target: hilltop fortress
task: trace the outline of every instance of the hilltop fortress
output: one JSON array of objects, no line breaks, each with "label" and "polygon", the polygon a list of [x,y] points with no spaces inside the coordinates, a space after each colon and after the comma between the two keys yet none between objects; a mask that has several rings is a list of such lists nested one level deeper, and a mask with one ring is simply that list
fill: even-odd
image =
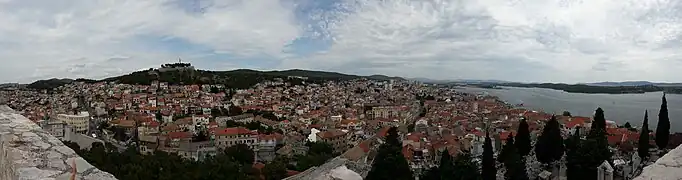
[{"label": "hilltop fortress", "polygon": [[194,66],[191,65],[191,63],[183,63],[180,58],[178,63],[161,64],[161,68],[158,69],[159,72],[178,71],[193,71],[195,70]]}]

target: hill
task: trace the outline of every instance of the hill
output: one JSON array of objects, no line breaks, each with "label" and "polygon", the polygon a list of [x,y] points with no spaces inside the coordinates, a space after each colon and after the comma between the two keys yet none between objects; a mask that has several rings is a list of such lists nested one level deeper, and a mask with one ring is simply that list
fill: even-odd
[{"label": "hill", "polygon": [[399,80],[405,80],[399,77],[390,77],[382,75],[362,76],[345,74],[334,72],[316,71],[296,69],[279,71],[261,71],[246,69],[236,69],[238,70],[223,71],[184,70],[162,72],[157,70],[149,70],[139,71],[120,76],[106,78],[101,80],[77,79],[78,80],[66,79],[60,79],[40,80],[30,84],[27,88],[39,90],[46,89],[51,89],[77,81],[89,83],[98,82],[116,82],[126,84],[139,84],[148,85],[155,81],[167,82],[172,85],[193,84],[224,84],[229,87],[243,89],[251,87],[256,84],[268,80],[274,80],[278,78],[293,84],[302,84],[303,81],[315,83],[321,83],[327,81],[344,81],[364,78],[374,80],[388,80],[392,79]]}]

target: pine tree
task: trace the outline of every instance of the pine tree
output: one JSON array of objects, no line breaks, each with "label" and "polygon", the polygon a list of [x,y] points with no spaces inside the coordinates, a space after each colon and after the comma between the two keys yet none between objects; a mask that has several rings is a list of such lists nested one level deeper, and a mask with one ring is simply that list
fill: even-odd
[{"label": "pine tree", "polygon": [[526,173],[526,169],[525,162],[520,155],[516,150],[516,147],[514,143],[514,138],[510,133],[507,139],[507,142],[503,149],[504,153],[502,157],[504,165],[506,169],[505,174],[505,179],[510,180],[527,180],[529,179]]},{"label": "pine tree", "polygon": [[483,180],[495,180],[496,178],[497,173],[492,144],[491,139],[488,132],[486,132],[486,136],[485,141],[483,146],[482,169],[481,175],[482,173]]},{"label": "pine tree", "polygon": [[548,121],[543,129],[543,131],[538,140],[536,144],[535,151],[538,161],[544,164],[549,164],[561,159],[564,153],[564,147],[563,138],[561,137],[561,133],[560,126],[555,116],[551,116],[553,117]]},{"label": "pine tree", "polygon": [[650,149],[649,140],[648,120],[648,111],[645,111],[645,115],[643,124],[640,133],[638,144],[638,156],[643,159],[649,156],[649,147]]},{"label": "pine tree", "polygon": [[515,140],[515,144],[517,148],[518,152],[521,156],[525,156],[529,154],[532,148],[531,146],[530,133],[529,127],[527,122],[525,118],[522,118],[519,124],[518,130],[517,131],[517,135]]},{"label": "pine tree", "polygon": [[380,146],[371,169],[367,175],[366,180],[382,180],[386,179],[405,180],[409,180],[414,179],[413,174],[411,170],[407,161],[401,152],[402,148],[402,143],[399,141],[396,127],[393,127],[388,130],[386,138],[386,142]]},{"label": "pine tree", "polygon": [[659,112],[659,118],[656,130],[655,142],[659,149],[664,149],[667,147],[670,133],[670,123],[669,119],[667,105],[667,101],[664,93],[662,98],[662,102],[660,111]]}]

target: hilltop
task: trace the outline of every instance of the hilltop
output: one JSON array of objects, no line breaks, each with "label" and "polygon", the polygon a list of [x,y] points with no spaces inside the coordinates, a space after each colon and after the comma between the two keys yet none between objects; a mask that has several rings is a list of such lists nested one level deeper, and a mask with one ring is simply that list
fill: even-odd
[{"label": "hilltop", "polygon": [[135,84],[148,85],[155,81],[167,82],[172,85],[189,84],[224,84],[230,87],[244,89],[266,80],[273,80],[277,78],[296,84],[301,84],[303,81],[319,83],[327,81],[344,81],[364,78],[374,80],[406,80],[400,77],[391,77],[383,75],[379,75],[363,76],[346,74],[335,72],[317,71],[296,69],[277,71],[262,71],[247,69],[240,69],[228,71],[217,71],[195,70],[193,68],[186,70],[167,70],[161,71],[158,69],[152,69],[133,72],[129,74],[101,79],[102,80],[80,79],[58,79],[40,80],[27,85],[26,88],[39,90],[50,89],[75,82],[84,82],[88,83],[101,82],[114,82],[126,84]]}]

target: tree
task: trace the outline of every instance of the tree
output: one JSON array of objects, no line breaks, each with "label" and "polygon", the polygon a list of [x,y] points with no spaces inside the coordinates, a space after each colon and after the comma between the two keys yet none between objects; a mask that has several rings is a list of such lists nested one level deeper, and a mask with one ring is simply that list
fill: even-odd
[{"label": "tree", "polygon": [[451,177],[453,177],[453,173],[455,172],[453,159],[449,152],[450,151],[446,148],[441,154],[440,164],[438,168],[440,172],[440,178],[438,179],[448,179]]},{"label": "tree", "polygon": [[649,141],[648,119],[648,111],[645,111],[644,119],[638,142],[638,156],[643,159],[644,159],[649,156],[649,150],[650,146]]},{"label": "tree", "polygon": [[582,140],[575,145],[574,151],[569,154],[572,157],[568,158],[569,162],[569,168],[572,168],[570,177],[568,178],[575,179],[594,178],[597,174],[597,167],[603,163],[604,161],[611,162],[611,158],[612,154],[609,148],[605,126],[604,111],[599,107],[595,112],[594,121],[590,130],[590,132],[586,140]]},{"label": "tree", "polygon": [[661,150],[666,148],[668,144],[670,133],[670,123],[668,115],[667,102],[666,98],[664,93],[662,98],[662,102],[660,111],[659,112],[659,119],[656,130],[655,142],[659,149],[661,149]]},{"label": "tree", "polygon": [[623,126],[623,128],[631,129],[632,127],[630,123],[628,122],[626,122]]},{"label": "tree", "polygon": [[525,156],[529,154],[532,148],[531,146],[530,133],[529,126],[525,118],[522,118],[517,131],[517,135],[515,140],[515,144],[518,152],[520,156]]},{"label": "tree", "polygon": [[241,108],[237,106],[231,105],[229,108],[228,115],[231,116],[235,116],[243,114],[243,112]]},{"label": "tree", "polygon": [[381,180],[386,179],[409,180],[414,179],[413,174],[411,170],[407,161],[401,152],[402,148],[402,143],[399,141],[396,127],[393,127],[388,130],[385,143],[380,146],[374,161],[371,169],[367,175],[365,179],[368,180]]},{"label": "tree", "polygon": [[572,116],[570,112],[568,111],[563,111],[562,116],[567,116],[571,117]]},{"label": "tree", "polygon": [[163,117],[161,113],[160,112],[156,112],[155,115],[155,119],[160,122],[162,121],[162,117]]},{"label": "tree", "polygon": [[505,174],[505,179],[510,180],[527,180],[529,179],[526,173],[526,169],[525,162],[520,154],[518,154],[516,147],[514,144],[514,136],[510,133],[507,139],[507,142],[504,147],[503,150],[504,153],[502,155],[503,161],[502,161],[506,169]]},{"label": "tree", "polygon": [[535,151],[538,161],[545,164],[549,164],[561,159],[564,153],[564,146],[563,139],[561,136],[561,132],[558,121],[557,121],[555,116],[552,116],[550,120],[546,124],[543,129],[543,131],[538,140],[535,147]]},{"label": "tree", "polygon": [[495,180],[496,178],[497,173],[496,166],[494,158],[494,154],[492,144],[492,142],[488,132],[486,130],[486,136],[483,147],[482,164],[482,170],[481,175],[482,173],[483,180]]},{"label": "tree", "polygon": [[265,166],[262,170],[262,174],[264,175],[266,180],[280,180],[285,178],[287,174],[286,164],[280,161],[273,161],[269,163],[265,165]]},{"label": "tree", "polygon": [[473,159],[470,154],[470,153],[465,151],[457,155],[457,156],[454,161],[454,170],[452,178],[448,178],[450,179],[461,180],[478,180],[482,179],[481,174],[479,174],[479,170],[477,165],[474,161],[473,163]]},{"label": "tree", "polygon": [[603,109],[599,108],[596,109],[594,117],[588,137],[597,137],[606,136],[606,122]]},{"label": "tree", "polygon": [[581,142],[580,133],[580,127],[578,126],[574,133],[572,135],[566,142],[566,154],[567,164],[566,162],[567,169],[566,174],[568,179],[571,180],[576,179],[580,179],[579,175],[581,172],[580,168],[582,167],[578,164],[579,161],[577,156],[578,146],[579,148]]},{"label": "tree", "polygon": [[229,147],[224,150],[225,155],[233,161],[242,164],[249,164],[249,165],[253,163],[255,159],[255,155],[254,151],[249,148],[246,144],[242,144],[240,143]]}]

